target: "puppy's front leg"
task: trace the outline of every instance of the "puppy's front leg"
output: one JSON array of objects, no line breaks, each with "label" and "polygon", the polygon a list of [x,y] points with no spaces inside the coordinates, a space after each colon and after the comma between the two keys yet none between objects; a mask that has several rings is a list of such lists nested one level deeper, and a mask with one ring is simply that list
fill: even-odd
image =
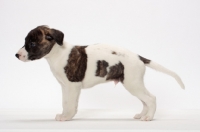
[{"label": "puppy's front leg", "polygon": [[57,114],[55,119],[58,121],[62,121],[71,120],[77,112],[78,102],[81,89],[81,84],[79,83],[73,83],[67,86],[67,87],[63,85],[62,86],[62,94],[63,98],[62,100],[63,110],[62,114]]}]

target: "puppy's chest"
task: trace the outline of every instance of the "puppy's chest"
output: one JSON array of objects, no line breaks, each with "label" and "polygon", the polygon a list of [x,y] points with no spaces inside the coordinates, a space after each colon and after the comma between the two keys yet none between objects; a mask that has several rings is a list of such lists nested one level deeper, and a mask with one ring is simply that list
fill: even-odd
[{"label": "puppy's chest", "polygon": [[58,81],[64,83],[66,80],[66,76],[64,70],[64,66],[57,64],[53,65],[50,66],[51,71],[55,77]]},{"label": "puppy's chest", "polygon": [[87,65],[87,55],[85,52],[85,48],[88,46],[75,46],[73,47],[67,47],[69,48],[58,55],[60,56],[56,56],[50,60],[48,60],[50,67],[51,70],[53,74],[59,82],[62,82],[63,84],[67,82],[80,82],[83,80],[85,73]]}]

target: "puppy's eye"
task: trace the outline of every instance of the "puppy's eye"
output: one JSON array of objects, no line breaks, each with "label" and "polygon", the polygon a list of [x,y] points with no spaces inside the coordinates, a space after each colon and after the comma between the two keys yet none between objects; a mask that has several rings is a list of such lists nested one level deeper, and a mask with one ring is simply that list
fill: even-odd
[{"label": "puppy's eye", "polygon": [[45,38],[50,41],[54,39],[49,35],[45,35],[47,36]]},{"label": "puppy's eye", "polygon": [[35,47],[36,45],[36,43],[35,42],[31,42],[30,45],[31,47]]}]

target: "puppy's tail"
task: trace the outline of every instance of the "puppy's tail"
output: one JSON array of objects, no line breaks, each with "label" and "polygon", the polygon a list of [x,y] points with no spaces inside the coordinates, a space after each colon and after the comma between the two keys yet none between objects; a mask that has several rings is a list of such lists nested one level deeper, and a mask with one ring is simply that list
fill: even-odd
[{"label": "puppy's tail", "polygon": [[180,77],[174,72],[158,64],[157,63],[147,59],[141,56],[139,56],[139,59],[147,66],[153,69],[166,74],[173,77],[179,84],[183,90],[184,88],[185,90],[185,87]]}]

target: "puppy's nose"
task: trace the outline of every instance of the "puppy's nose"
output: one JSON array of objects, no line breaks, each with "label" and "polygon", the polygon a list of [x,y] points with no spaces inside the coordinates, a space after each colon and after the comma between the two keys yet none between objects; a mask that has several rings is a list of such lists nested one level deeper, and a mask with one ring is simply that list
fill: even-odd
[{"label": "puppy's nose", "polygon": [[19,54],[15,54],[15,56],[19,59],[20,54],[19,56]]}]

